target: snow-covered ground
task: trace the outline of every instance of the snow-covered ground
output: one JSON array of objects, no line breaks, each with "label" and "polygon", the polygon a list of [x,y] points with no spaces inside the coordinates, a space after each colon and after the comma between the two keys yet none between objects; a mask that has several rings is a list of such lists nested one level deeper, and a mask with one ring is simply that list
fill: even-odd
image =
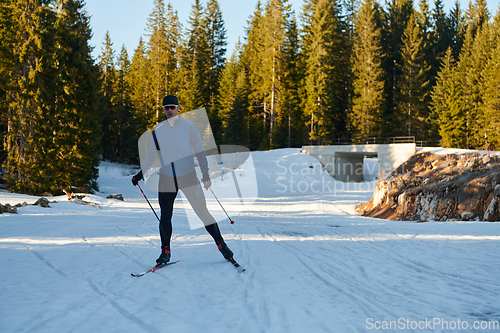
[{"label": "snow-covered ground", "polygon": [[[318,163],[312,156],[300,154],[299,149],[285,149],[251,153],[256,170],[259,195],[254,204],[245,211],[234,215],[235,225],[222,221],[219,226],[237,260],[247,269],[241,274],[224,260],[203,228],[191,230],[185,214],[179,210],[174,211],[173,259],[182,262],[139,278],[129,275],[151,266],[159,253],[158,223],[139,190],[129,182],[133,171],[129,166],[105,163],[100,166],[100,193],[84,198],[98,203],[103,209],[69,203],[65,196],[54,198],[50,208],[31,206],[19,209],[19,214],[0,214],[0,332],[368,332],[372,331],[411,332],[498,332],[500,317],[500,224],[479,222],[441,222],[421,223],[381,220],[356,216],[354,207],[371,197],[375,183],[345,184],[334,181],[318,167]],[[35,202],[37,198],[0,192],[0,203]],[[125,202],[104,198],[110,193],[123,193]],[[159,214],[155,192],[145,192]],[[226,202],[225,207],[231,216],[231,202]],[[220,209],[217,205],[209,204],[212,210]]]}]

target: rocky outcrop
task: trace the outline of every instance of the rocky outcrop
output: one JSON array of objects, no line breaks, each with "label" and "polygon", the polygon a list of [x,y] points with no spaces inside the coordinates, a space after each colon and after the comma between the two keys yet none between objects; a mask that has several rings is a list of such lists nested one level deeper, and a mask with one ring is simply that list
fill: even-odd
[{"label": "rocky outcrop", "polygon": [[489,154],[456,154],[440,155],[428,153],[420,153],[413,156],[385,178],[378,182],[373,198],[366,203],[357,207],[359,215],[396,220],[435,221],[462,220],[500,221],[500,156]]},{"label": "rocky outcrop", "polygon": [[110,199],[114,199],[122,201],[124,201],[123,195],[119,193],[116,193],[114,194],[109,195],[105,198]]},{"label": "rocky outcrop", "polygon": [[4,204],[6,205],[0,204],[0,214],[5,213],[17,214],[17,209],[14,205],[14,207],[9,204]]},{"label": "rocky outcrop", "polygon": [[46,208],[50,208],[50,201],[44,197],[43,197],[39,199],[32,205],[34,205]]},{"label": "rocky outcrop", "polygon": [[84,194],[77,194],[63,190],[63,192],[67,195],[68,199],[68,201],[78,204],[83,205],[94,207],[99,209],[103,209],[102,208],[99,204],[93,202],[89,202],[82,200],[88,195]]},{"label": "rocky outcrop", "polygon": [[[8,213],[17,214],[18,212],[18,208],[26,207],[30,205],[24,201],[23,203],[19,203],[13,206],[9,204],[4,205],[0,204],[0,214],[4,213]],[[46,208],[50,208],[50,203],[48,199],[42,197],[42,198],[38,199],[34,204],[31,205],[35,206],[38,206]],[[56,201],[51,202],[55,204]]]}]

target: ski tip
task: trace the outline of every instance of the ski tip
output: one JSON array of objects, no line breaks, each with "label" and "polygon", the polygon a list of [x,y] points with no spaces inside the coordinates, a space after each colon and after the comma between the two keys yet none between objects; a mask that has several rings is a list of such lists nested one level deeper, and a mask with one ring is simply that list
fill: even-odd
[{"label": "ski tip", "polygon": [[245,271],[245,270],[239,263],[234,260],[234,258],[228,258],[230,259],[226,259],[230,262],[231,262],[234,267],[237,268],[240,273]]}]

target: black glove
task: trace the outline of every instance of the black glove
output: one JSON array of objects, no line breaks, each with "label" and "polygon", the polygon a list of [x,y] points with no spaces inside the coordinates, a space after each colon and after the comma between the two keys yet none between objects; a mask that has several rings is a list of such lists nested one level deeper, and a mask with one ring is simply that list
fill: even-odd
[{"label": "black glove", "polygon": [[139,181],[145,179],[143,178],[142,169],[140,172],[133,176],[132,180],[132,184],[136,187]]},{"label": "black glove", "polygon": [[202,181],[205,189],[209,189],[211,186],[212,185],[209,174],[207,173],[203,173],[203,176]]}]

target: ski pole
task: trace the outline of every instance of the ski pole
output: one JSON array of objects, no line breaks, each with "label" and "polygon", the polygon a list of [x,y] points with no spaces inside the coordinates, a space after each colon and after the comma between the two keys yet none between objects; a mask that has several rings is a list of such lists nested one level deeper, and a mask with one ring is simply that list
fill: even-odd
[{"label": "ski pole", "polygon": [[210,186],[209,188],[210,190],[217,201],[225,213],[229,220],[231,224],[234,224],[234,220],[231,219],[226,211],[219,200],[216,196],[212,189],[211,188]]},{"label": "ski pole", "polygon": [[138,183],[137,185],[145,198],[153,212],[160,223],[161,223],[160,219],[156,213],[154,209],[150,203],[148,199],[142,189]]}]

